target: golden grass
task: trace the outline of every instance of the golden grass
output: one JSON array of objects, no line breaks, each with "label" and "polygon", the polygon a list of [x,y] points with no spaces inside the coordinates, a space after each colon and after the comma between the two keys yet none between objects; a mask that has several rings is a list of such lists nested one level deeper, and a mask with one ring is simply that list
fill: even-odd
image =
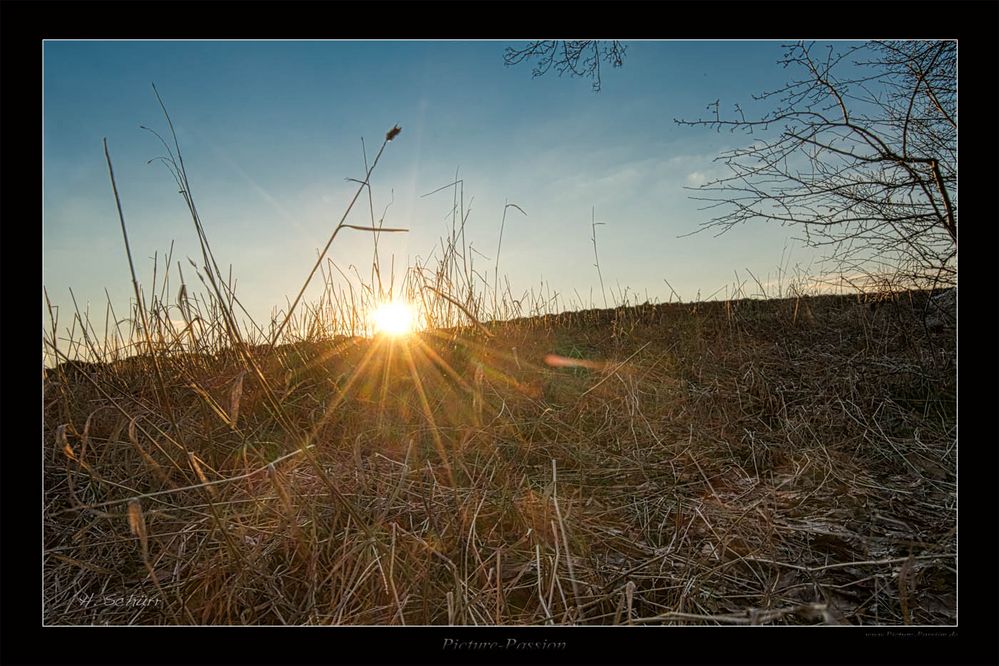
[{"label": "golden grass", "polygon": [[[928,319],[931,292],[890,290],[867,296],[806,296],[792,287],[791,298],[665,304],[567,312],[556,294],[514,294],[484,280],[463,232],[467,218],[461,181],[452,182],[453,226],[437,260],[407,270],[399,287],[381,275],[376,247],[381,224],[347,225],[347,215],[363,190],[395,128],[388,135],[336,230],[371,231],[376,241],[371,281],[357,290],[322,252],[293,305],[319,270],[325,290],[317,302],[288,310],[266,329],[250,320],[227,278],[218,270],[190,192],[175,136],[164,159],[187,201],[203,251],[202,264],[193,264],[206,293],[191,292],[179,265],[180,293],[171,304],[171,255],[146,294],[136,288],[131,317],[109,314],[102,336],[77,312],[64,336],[53,308],[44,347],[58,363],[44,371],[44,617],[46,624],[751,624],[755,623],[948,624],[955,623],[956,383],[954,327]],[[364,337],[369,310],[393,295],[417,305],[427,330],[398,338]]]},{"label": "golden grass", "polygon": [[[813,320],[794,322],[794,300],[624,308],[490,326],[492,340],[473,329],[429,332],[408,339],[284,346],[255,359],[279,394],[287,425],[271,414],[259,383],[235,366],[206,359],[163,360],[164,375],[177,422],[158,414],[152,373],[130,374],[128,363],[113,364],[83,379],[58,367],[46,381],[46,507],[45,610],[47,623],[350,624],[738,623],[946,624],[954,621],[955,484],[953,335],[900,325],[918,319],[921,293],[894,302],[894,314],[876,313],[849,297],[808,298]],[[72,600],[106,588],[157,595],[157,607],[80,606]],[[592,350],[602,369],[551,367],[542,361],[551,351],[573,346]],[[287,429],[309,433],[311,465]],[[211,405],[233,406],[239,392],[239,421]]]}]

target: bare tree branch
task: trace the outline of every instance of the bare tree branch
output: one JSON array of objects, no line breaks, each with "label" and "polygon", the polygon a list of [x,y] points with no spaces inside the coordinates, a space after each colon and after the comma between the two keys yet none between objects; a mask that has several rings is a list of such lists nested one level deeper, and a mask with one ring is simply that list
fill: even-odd
[{"label": "bare tree branch", "polygon": [[510,66],[530,61],[535,63],[531,75],[536,78],[545,75],[553,66],[559,77],[567,73],[572,77],[588,77],[592,79],[592,90],[599,93],[602,85],[600,66],[601,61],[609,63],[614,67],[622,66],[627,47],[618,41],[607,42],[596,40],[541,40],[532,42],[522,48],[507,47],[504,54],[505,65]]},{"label": "bare tree branch", "polygon": [[787,44],[781,64],[798,74],[783,87],[754,96],[755,102],[770,106],[754,119],[745,105],[735,104],[735,116],[722,117],[720,99],[708,105],[709,117],[674,121],[680,125],[744,131],[761,137],[747,146],[726,151],[715,159],[729,172],[696,188],[706,208],[718,213],[702,226],[722,233],[743,222],[768,221],[800,226],[809,245],[833,247],[832,257],[852,267],[870,263],[916,278],[941,275],[954,282],[957,240],[956,163],[956,43],[952,41],[875,41],[838,50],[830,45],[821,56],[813,43]]}]

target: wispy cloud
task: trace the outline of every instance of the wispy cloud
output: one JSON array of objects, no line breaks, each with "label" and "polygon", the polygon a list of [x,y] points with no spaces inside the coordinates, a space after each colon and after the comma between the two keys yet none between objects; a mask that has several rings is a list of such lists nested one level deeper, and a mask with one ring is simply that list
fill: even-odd
[{"label": "wispy cloud", "polygon": [[687,174],[686,179],[687,184],[695,187],[703,185],[707,180],[707,176],[703,173],[699,171],[694,171]]}]

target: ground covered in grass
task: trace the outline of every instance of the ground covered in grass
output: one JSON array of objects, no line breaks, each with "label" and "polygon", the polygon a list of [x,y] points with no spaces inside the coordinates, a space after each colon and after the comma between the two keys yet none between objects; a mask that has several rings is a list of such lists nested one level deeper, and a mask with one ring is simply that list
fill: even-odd
[{"label": "ground covered in grass", "polygon": [[543,317],[390,339],[342,339],[214,354],[142,356],[111,364],[66,364],[45,373],[44,619],[47,624],[750,624],[952,624],[956,622],[956,338],[952,322],[929,317],[927,293],[911,292],[877,301],[846,296],[645,306]]}]

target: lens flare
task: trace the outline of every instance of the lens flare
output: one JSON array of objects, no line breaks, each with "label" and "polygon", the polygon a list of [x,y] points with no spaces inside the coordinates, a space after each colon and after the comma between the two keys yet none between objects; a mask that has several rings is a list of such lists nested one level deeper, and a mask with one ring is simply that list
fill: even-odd
[{"label": "lens flare", "polygon": [[404,336],[413,332],[416,328],[417,323],[414,309],[411,305],[401,302],[390,302],[381,305],[372,312],[371,319],[375,332],[395,337]]}]

